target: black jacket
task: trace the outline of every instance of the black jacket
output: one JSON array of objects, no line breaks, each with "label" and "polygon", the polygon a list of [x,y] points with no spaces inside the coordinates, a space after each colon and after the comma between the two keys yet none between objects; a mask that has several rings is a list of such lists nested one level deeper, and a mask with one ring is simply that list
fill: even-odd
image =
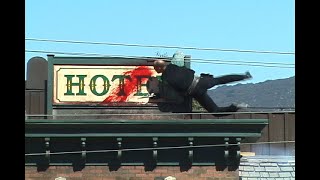
[{"label": "black jacket", "polygon": [[159,84],[160,97],[161,97],[168,101],[169,102],[161,102],[157,103],[158,106],[160,111],[165,112],[184,113],[192,112],[192,100],[190,97],[186,96],[184,96],[181,92],[177,91],[167,83],[163,81]]},{"label": "black jacket", "polygon": [[161,77],[163,82],[164,81],[166,82],[170,85],[176,89],[182,92],[186,92],[186,91],[189,87],[191,84],[193,80],[195,71],[194,71],[191,69],[185,67],[181,67],[173,64],[169,64],[166,68]]}]

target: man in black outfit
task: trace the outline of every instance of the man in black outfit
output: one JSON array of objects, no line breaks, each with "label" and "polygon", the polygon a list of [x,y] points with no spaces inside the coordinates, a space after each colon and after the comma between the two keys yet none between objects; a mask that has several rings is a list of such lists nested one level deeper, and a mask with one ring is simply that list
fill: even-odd
[{"label": "man in black outfit", "polygon": [[251,74],[248,72],[242,75],[238,74],[226,75],[218,77],[213,77],[213,75],[205,74],[201,74],[200,77],[196,75],[194,70],[185,67],[181,67],[170,63],[168,63],[163,60],[154,60],[154,68],[157,73],[162,73],[161,78],[163,82],[167,83],[171,86],[177,91],[185,95],[186,96],[190,96],[197,100],[201,106],[211,113],[220,112],[237,112],[240,108],[236,105],[232,104],[226,107],[218,107],[215,103],[210,97],[207,93],[207,90],[215,86],[232,82],[239,81],[252,78]]}]

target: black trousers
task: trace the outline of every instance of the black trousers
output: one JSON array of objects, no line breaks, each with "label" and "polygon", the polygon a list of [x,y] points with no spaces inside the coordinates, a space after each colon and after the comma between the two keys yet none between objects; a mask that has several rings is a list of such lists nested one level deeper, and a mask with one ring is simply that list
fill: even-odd
[{"label": "black trousers", "polygon": [[236,106],[235,105],[231,105],[226,107],[218,107],[216,104],[207,93],[207,90],[217,85],[225,84],[229,83],[243,80],[249,78],[245,75],[224,75],[226,76],[215,77],[205,76],[201,76],[199,81],[194,91],[191,95],[191,96],[199,102],[199,104],[209,112],[213,113],[216,112],[235,112],[238,110]]}]

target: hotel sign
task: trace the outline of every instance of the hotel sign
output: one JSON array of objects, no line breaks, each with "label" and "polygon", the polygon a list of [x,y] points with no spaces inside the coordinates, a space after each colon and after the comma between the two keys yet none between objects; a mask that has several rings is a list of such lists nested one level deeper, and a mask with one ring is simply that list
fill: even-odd
[{"label": "hotel sign", "polygon": [[154,76],[161,76],[156,72],[155,72],[152,66],[145,66],[101,65],[53,65],[53,105],[86,105],[90,104],[95,105],[118,105],[131,103],[140,104],[144,104],[148,102],[148,98],[144,98],[148,95],[146,87],[146,83],[149,77]]}]

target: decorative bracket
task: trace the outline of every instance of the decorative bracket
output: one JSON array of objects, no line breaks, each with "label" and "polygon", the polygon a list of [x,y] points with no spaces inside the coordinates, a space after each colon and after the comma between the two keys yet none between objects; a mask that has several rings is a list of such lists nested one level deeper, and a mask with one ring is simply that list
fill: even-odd
[{"label": "decorative bracket", "polygon": [[50,138],[45,138],[45,158],[47,163],[50,163]]},{"label": "decorative bracket", "polygon": [[153,137],[153,148],[155,148],[153,151],[153,159],[156,164],[157,162],[157,156],[158,154],[156,148],[158,147],[157,140],[158,142],[158,137]]},{"label": "decorative bracket", "polygon": [[240,146],[241,138],[236,138],[237,147],[235,148],[237,148],[236,151],[236,160],[240,160],[241,156],[240,158]]},{"label": "decorative bracket", "polygon": [[117,152],[117,158],[120,162],[122,155],[122,149],[121,151],[122,147],[122,138],[117,138],[118,151]]},{"label": "decorative bracket", "polygon": [[81,138],[81,160],[85,165],[86,161],[86,138]]},{"label": "decorative bracket", "polygon": [[224,138],[225,144],[224,142],[225,146],[224,155],[225,160],[228,160],[229,156],[229,146],[230,148],[229,142],[229,138]]},{"label": "decorative bracket", "polygon": [[193,160],[193,149],[192,149],[194,138],[193,137],[189,137],[188,139],[189,143],[190,148],[191,147],[188,152],[188,158],[191,164],[192,164]]}]

